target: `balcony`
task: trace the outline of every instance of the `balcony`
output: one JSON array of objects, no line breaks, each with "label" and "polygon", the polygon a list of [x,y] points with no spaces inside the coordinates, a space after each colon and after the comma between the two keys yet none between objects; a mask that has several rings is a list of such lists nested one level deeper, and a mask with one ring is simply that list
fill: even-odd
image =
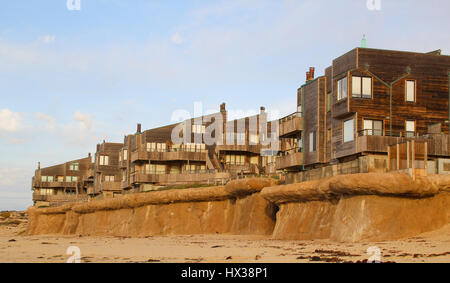
[{"label": "balcony", "polygon": [[121,184],[121,182],[106,182],[106,181],[101,183],[101,190],[104,191],[122,191]]},{"label": "balcony", "polygon": [[[218,152],[222,151],[235,152],[248,152],[258,154],[260,154],[262,147],[262,145],[258,144],[256,145],[217,145],[216,147],[216,151]],[[268,147],[266,146],[266,148],[270,148]]]},{"label": "balcony", "polygon": [[378,132],[374,130],[365,130],[359,132],[359,136],[357,139],[357,144],[354,153],[364,152],[387,153],[389,146],[396,144],[403,143],[409,140],[415,140],[421,142],[427,142],[428,155],[433,156],[449,156],[450,152],[449,148],[450,144],[450,136],[442,134],[435,134],[419,135],[418,133],[410,132],[392,132],[392,135],[385,135],[380,131]]},{"label": "balcony", "polygon": [[224,170],[227,171],[242,174],[259,174],[259,170],[256,164],[224,164]]},{"label": "balcony", "polygon": [[139,149],[139,150],[131,153],[131,162],[142,161],[188,161],[186,160],[193,161],[197,161],[206,162],[207,153],[205,150],[199,151],[193,152],[195,151],[167,151],[161,152],[149,151],[145,149]]},{"label": "balcony", "polygon": [[169,184],[186,184],[191,183],[210,182],[214,182],[218,180],[230,178],[228,173],[218,173],[213,170],[202,170],[204,171],[199,171],[180,173],[176,173],[168,174],[165,172],[159,172],[145,173],[137,172],[131,175],[131,183],[146,183]]},{"label": "balcony", "polygon": [[301,113],[297,112],[283,118],[279,120],[279,134],[280,138],[285,138],[294,137],[294,136],[299,134],[303,129],[303,118],[301,117]]},{"label": "balcony", "polygon": [[77,194],[57,195],[41,195],[37,193],[33,193],[33,201],[46,201],[51,203],[60,204],[69,203],[74,202],[87,201],[89,197],[87,194],[81,194],[75,195]]},{"label": "balcony", "polygon": [[126,168],[127,168],[128,162],[127,160],[120,160],[119,163],[119,168],[123,169]]},{"label": "balcony", "polygon": [[34,181],[33,185],[34,187],[49,188],[76,188],[78,183],[79,182],[50,182]]},{"label": "balcony", "polygon": [[276,158],[276,170],[294,169],[303,165],[303,154],[300,148],[295,148],[283,153],[283,155]]}]

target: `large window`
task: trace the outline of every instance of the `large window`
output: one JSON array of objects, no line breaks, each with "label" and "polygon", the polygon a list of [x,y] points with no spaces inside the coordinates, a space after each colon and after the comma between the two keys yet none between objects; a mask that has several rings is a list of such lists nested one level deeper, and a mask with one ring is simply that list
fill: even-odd
[{"label": "large window", "polygon": [[255,145],[259,143],[259,139],[257,134],[249,134],[249,143],[253,145]]},{"label": "large window", "polygon": [[347,142],[353,141],[354,139],[354,120],[352,119],[345,121],[343,125],[343,135],[344,143]]},{"label": "large window", "polygon": [[406,83],[406,101],[409,102],[415,102],[416,100],[416,82],[412,80],[407,80]]},{"label": "large window", "polygon": [[406,127],[405,125],[406,131],[406,135],[407,137],[411,137],[415,136],[416,127],[415,122],[416,121],[406,121]]},{"label": "large window", "polygon": [[192,124],[192,133],[196,134],[200,134],[205,133],[205,126],[203,125],[198,125],[194,124],[193,126]]},{"label": "large window", "polygon": [[378,120],[366,120],[365,118],[364,122],[363,127],[364,125],[364,135],[373,135],[382,136],[383,134],[383,122]]},{"label": "large window", "polygon": [[73,163],[71,164],[70,165],[70,170],[73,171],[78,171],[79,169],[79,163]]},{"label": "large window", "polygon": [[245,155],[237,155],[229,154],[231,155],[226,155],[225,159],[225,163],[231,165],[244,165],[245,163]]},{"label": "large window", "polygon": [[236,133],[237,146],[238,145],[245,145],[245,133]]},{"label": "large window", "polygon": [[52,182],[54,181],[54,177],[52,176],[41,176],[41,181],[44,182]]},{"label": "large window", "polygon": [[99,165],[103,166],[104,165],[109,165],[109,156],[103,155],[102,154],[99,158]]},{"label": "large window", "polygon": [[369,77],[363,77],[353,76],[352,79],[352,95],[353,97],[366,98],[371,98],[372,96],[372,79]]},{"label": "large window", "polygon": [[346,77],[342,79],[340,79],[337,83],[337,99],[338,101],[343,99],[347,98],[347,87],[348,83],[347,82],[347,77]]},{"label": "large window", "polygon": [[126,161],[128,156],[128,150],[124,149],[123,152],[123,160]]},{"label": "large window", "polygon": [[115,176],[111,175],[107,175],[106,177],[105,175],[105,181],[108,182],[114,182],[115,180]]},{"label": "large window", "polygon": [[309,146],[310,152],[315,152],[316,150],[316,144],[317,146],[316,139],[317,141],[316,136],[316,131],[310,133],[310,137]]}]

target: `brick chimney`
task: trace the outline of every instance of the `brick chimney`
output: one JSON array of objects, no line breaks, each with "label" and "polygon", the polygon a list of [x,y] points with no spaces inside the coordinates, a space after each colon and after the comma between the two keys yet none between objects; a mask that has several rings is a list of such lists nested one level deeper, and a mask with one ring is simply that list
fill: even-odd
[{"label": "brick chimney", "polygon": [[137,133],[141,133],[141,125],[139,122],[137,125]]},{"label": "brick chimney", "polygon": [[40,162],[38,162],[38,170],[40,170]]},{"label": "brick chimney", "polygon": [[306,72],[306,81],[307,83],[310,79],[310,72]]},{"label": "brick chimney", "polygon": [[314,80],[315,74],[315,68],[314,67],[310,67],[309,70],[310,76],[310,80]]},{"label": "brick chimney", "polygon": [[226,103],[222,103],[220,106],[220,112],[225,112],[226,110]]},{"label": "brick chimney", "polygon": [[260,107],[260,112],[263,113],[265,112],[265,107],[263,106]]}]

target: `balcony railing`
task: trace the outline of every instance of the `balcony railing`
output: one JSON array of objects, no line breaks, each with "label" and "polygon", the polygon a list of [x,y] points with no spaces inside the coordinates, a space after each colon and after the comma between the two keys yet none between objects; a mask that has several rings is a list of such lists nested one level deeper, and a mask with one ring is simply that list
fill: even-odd
[{"label": "balcony railing", "polygon": [[302,113],[300,112],[295,112],[291,114],[284,117],[279,120],[280,123],[285,122],[291,120],[295,118],[300,118],[302,117]]},{"label": "balcony railing", "polygon": [[385,133],[383,133],[383,130],[367,129],[358,132],[359,137],[364,136],[382,136],[391,137],[410,138],[419,138],[420,136],[417,132],[403,131],[394,131],[390,132],[387,129]]},{"label": "balcony railing", "polygon": [[36,181],[34,181],[34,186],[36,187],[51,188],[68,187],[72,188],[77,187],[78,181],[76,182],[60,182],[56,181],[52,182]]},{"label": "balcony railing", "polygon": [[289,137],[299,133],[302,129],[303,128],[302,121],[302,114],[298,112],[292,114],[280,119],[279,122],[279,133],[280,137]]},{"label": "balcony railing", "polygon": [[298,147],[296,147],[285,151],[279,152],[279,156],[284,156],[297,153],[302,153],[302,148]]},{"label": "balcony railing", "polygon": [[144,147],[139,148],[135,151],[146,152],[156,152],[160,153],[175,152],[191,152],[196,153],[194,152],[201,153],[206,153],[208,152],[206,148],[204,147],[198,146],[198,145],[194,147],[191,146],[181,145],[178,147],[170,147],[163,149],[159,149]]},{"label": "balcony railing", "polygon": [[280,156],[276,158],[276,168],[277,170],[281,170],[298,167],[302,165],[303,163],[303,156],[302,149],[300,148],[295,148],[288,151],[281,153],[280,152]]}]

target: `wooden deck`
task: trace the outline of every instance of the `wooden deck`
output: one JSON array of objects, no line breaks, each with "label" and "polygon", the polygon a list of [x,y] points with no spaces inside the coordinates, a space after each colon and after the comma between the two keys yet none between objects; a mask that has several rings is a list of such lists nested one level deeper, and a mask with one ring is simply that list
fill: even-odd
[{"label": "wooden deck", "polygon": [[279,120],[279,134],[280,138],[286,138],[297,135],[298,134],[303,130],[303,119],[298,112],[293,114]]},{"label": "wooden deck", "polygon": [[284,156],[281,156],[276,159],[276,169],[278,170],[282,170],[302,166],[303,162],[303,153],[301,152],[295,152],[297,153],[288,154]]},{"label": "wooden deck", "polygon": [[206,162],[207,156],[207,152],[155,152],[139,151],[135,151],[137,152],[132,152],[131,157],[131,162],[142,161],[186,161],[188,160],[193,161],[199,161]]}]

